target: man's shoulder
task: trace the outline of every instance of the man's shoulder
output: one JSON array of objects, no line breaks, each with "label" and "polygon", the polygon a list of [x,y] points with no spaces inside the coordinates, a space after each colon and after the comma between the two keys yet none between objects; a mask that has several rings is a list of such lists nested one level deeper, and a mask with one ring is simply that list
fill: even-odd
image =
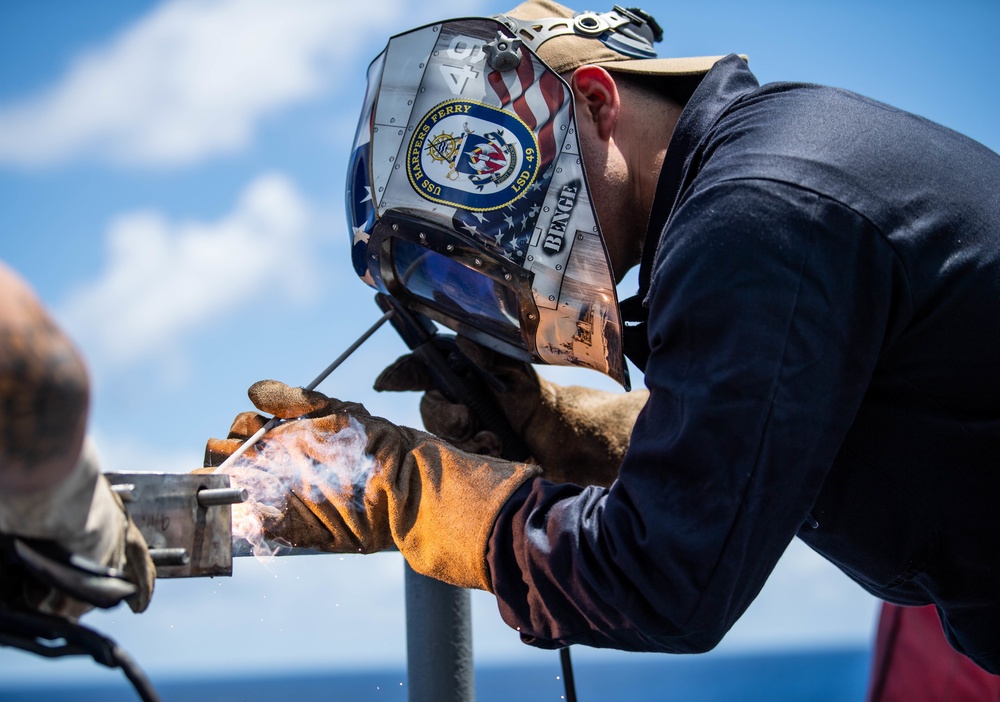
[{"label": "man's shoulder", "polygon": [[[796,185],[837,201],[877,220],[900,205],[926,196],[926,183],[935,183],[935,191],[942,199],[961,196],[977,183],[983,184],[1000,175],[1000,156],[971,139],[924,118],[846,90],[819,85],[796,83],[772,83],[750,92],[728,106],[706,132],[689,160],[692,169],[686,180],[699,190],[716,182],[738,179],[766,180]],[[994,193],[982,193],[988,201]]]}]

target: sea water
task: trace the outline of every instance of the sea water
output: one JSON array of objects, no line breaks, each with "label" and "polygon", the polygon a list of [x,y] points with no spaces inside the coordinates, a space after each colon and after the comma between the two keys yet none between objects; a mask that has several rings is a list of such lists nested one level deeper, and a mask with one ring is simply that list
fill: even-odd
[{"label": "sea water", "polygon": [[[584,661],[574,661],[577,702],[864,702],[871,651],[854,648],[798,652],[745,655],[671,656],[641,656],[634,662],[589,664]],[[352,673],[277,673],[267,676],[184,679],[175,677],[151,678],[164,702],[259,702],[329,700],[335,702],[406,702],[408,693],[405,670],[387,670]],[[558,664],[547,666],[483,666],[476,669],[476,702],[561,702],[565,693]],[[45,685],[40,683],[12,686],[0,681],[0,702],[130,702],[140,699],[122,676],[120,684]]]}]

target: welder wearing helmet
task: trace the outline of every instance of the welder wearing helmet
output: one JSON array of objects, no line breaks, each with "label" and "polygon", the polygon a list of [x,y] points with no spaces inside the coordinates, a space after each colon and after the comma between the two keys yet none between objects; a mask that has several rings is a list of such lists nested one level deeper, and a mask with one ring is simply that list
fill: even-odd
[{"label": "welder wearing helmet", "polygon": [[[372,65],[348,182],[354,265],[364,281],[468,338],[465,349],[508,381],[499,399],[534,455],[527,464],[459,451],[491,443],[433,394],[424,399],[425,423],[444,438],[393,425],[355,406],[265,381],[250,393],[261,410],[306,417],[314,435],[362,425],[375,466],[366,484],[309,497],[294,489],[285,511],[271,514],[269,531],[293,543],[345,551],[384,549],[394,543],[419,573],[495,593],[503,617],[528,643],[547,648],[574,643],[641,651],[698,652],[713,648],[754,599],[791,539],[796,535],[876,596],[904,605],[936,605],[951,644],[988,671],[1000,672],[1000,243],[1000,156],[941,126],[843,90],[787,82],[760,86],[742,57],[655,58],[660,25],[640,10],[576,13],[550,2],[527,2],[505,16],[448,21],[395,36]],[[606,394],[556,386],[537,378],[528,363],[584,366],[628,383],[624,353],[643,371],[647,393]],[[378,379],[380,389],[427,389],[418,361],[404,357]],[[215,464],[261,421],[244,414],[227,441],[210,441],[207,459]],[[441,300],[433,272],[446,269],[468,280],[463,298]],[[639,294],[618,305],[614,283],[638,264]],[[297,422],[273,431],[267,443],[290,441]]]},{"label": "welder wearing helmet", "polygon": [[90,384],[84,364],[76,348],[59,329],[25,281],[0,262],[0,606],[34,610],[74,620],[95,606],[111,606],[125,599],[134,611],[144,611],[151,597],[155,571],[143,538],[100,472],[95,450],[86,436]]}]

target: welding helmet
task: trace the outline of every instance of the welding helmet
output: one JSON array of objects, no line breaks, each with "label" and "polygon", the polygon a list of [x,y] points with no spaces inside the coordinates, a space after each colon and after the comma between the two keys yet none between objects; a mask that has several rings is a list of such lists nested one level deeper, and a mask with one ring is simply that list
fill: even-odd
[{"label": "welding helmet", "polygon": [[[587,41],[583,52],[565,43],[578,65],[615,61],[631,65],[656,61],[652,43],[660,38],[659,28],[646,13],[616,7],[612,12],[575,14],[554,3],[533,1],[504,16],[448,20],[394,36],[368,69],[368,86],[348,173],[347,204],[355,271],[366,283],[449,328],[501,353],[524,361],[592,368],[629,387],[622,346],[622,325],[608,253],[593,206],[581,156],[570,87],[539,54],[540,46],[556,37]],[[575,67],[562,60],[561,71]]]}]

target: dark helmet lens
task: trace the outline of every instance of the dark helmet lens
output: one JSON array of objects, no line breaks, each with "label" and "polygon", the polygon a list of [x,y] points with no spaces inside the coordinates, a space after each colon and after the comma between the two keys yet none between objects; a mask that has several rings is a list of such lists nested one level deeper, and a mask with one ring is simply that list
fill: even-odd
[{"label": "dark helmet lens", "polygon": [[512,343],[522,346],[517,298],[515,292],[492,279],[447,257],[405,239],[394,239],[393,244],[393,261],[397,281],[410,293],[432,308],[453,319],[463,320],[485,332],[505,338]]}]

